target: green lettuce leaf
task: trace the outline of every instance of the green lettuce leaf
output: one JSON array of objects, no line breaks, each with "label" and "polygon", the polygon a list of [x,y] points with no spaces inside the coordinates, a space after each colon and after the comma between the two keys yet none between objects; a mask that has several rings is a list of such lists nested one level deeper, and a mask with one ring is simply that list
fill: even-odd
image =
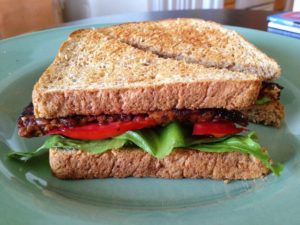
[{"label": "green lettuce leaf", "polygon": [[279,163],[272,164],[271,161],[270,156],[264,151],[263,151],[261,147],[256,141],[257,138],[255,132],[250,132],[245,136],[239,135],[235,135],[224,140],[219,142],[195,145],[189,146],[190,148],[199,150],[207,152],[239,152],[252,155],[256,158],[260,159],[265,165],[265,166],[271,170],[274,174],[279,175],[283,169],[283,165]]},{"label": "green lettuce leaf", "polygon": [[156,129],[147,129],[135,131],[129,131],[113,139],[130,141],[150,154],[158,158],[162,158],[170,154],[174,148],[181,147],[186,147],[185,139],[185,135],[184,133],[185,129],[182,129],[179,124],[174,122],[175,123],[171,123],[165,127]]},{"label": "green lettuce leaf", "polygon": [[256,105],[262,105],[272,101],[268,96],[264,96],[256,100]]},{"label": "green lettuce leaf", "polygon": [[110,139],[98,140],[91,140],[93,141],[87,140],[77,140],[68,138],[58,135],[52,135],[47,139],[43,145],[36,150],[34,151],[23,152],[19,152],[11,151],[8,155],[9,158],[19,159],[20,160],[28,160],[34,157],[41,155],[46,152],[51,148],[61,148],[67,150],[80,149],[89,152],[93,154],[102,153],[110,149],[113,149],[120,148],[125,145],[126,141],[124,140],[114,140]]},{"label": "green lettuce leaf", "polygon": [[135,131],[129,131],[123,134],[113,138],[101,140],[76,140],[57,135],[50,136],[49,138],[41,147],[34,151],[28,152],[13,152],[9,153],[8,157],[23,160],[28,160],[31,158],[47,152],[49,148],[61,148],[65,150],[78,149],[94,154],[102,153],[108,150],[120,148],[124,146],[138,146],[153,156],[158,158],[162,158],[170,154],[174,148],[182,147],[207,152],[239,152],[252,155],[262,161],[274,174],[279,175],[283,168],[282,164],[272,164],[269,155],[263,151],[260,145],[256,141],[256,136],[254,132],[251,132],[246,135],[236,135],[220,138],[210,138],[202,139],[198,137],[192,137],[191,133],[192,131],[190,126],[181,126],[178,122],[173,122],[166,126],[146,129]]}]

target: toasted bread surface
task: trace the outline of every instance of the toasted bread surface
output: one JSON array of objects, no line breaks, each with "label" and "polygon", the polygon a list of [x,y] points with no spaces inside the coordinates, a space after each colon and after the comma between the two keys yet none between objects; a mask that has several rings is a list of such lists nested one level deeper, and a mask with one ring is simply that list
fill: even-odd
[{"label": "toasted bread surface", "polygon": [[272,126],[279,128],[281,127],[284,117],[285,114],[284,107],[280,102],[281,101],[274,101],[261,105],[254,105],[248,109],[242,111],[242,113],[246,114],[248,118],[251,122],[265,125]]},{"label": "toasted bread surface", "polygon": [[258,74],[264,80],[272,80],[277,78],[280,74],[280,66],[271,58],[262,52],[236,32],[225,28],[219,24],[212,22],[199,19],[183,18],[178,19],[170,19],[158,21],[154,21],[133,23],[129,23],[98,29],[102,32],[123,42],[141,49],[147,50],[166,58],[173,58],[179,60],[184,60],[188,62],[201,64],[207,67],[226,68],[235,71]]},{"label": "toasted bread surface", "polygon": [[53,174],[59,178],[64,179],[77,179],[98,178],[115,177],[122,178],[131,176],[136,177],[153,177],[174,179],[175,178],[205,178],[229,180],[244,179],[253,179],[265,176],[269,171],[260,161],[249,155],[235,152],[225,153],[210,153],[187,149],[176,149],[168,156],[162,159],[158,159],[143,151],[137,148],[124,148],[116,150],[112,150],[101,154],[91,154],[83,151],[54,149],[50,149],[50,164]]},{"label": "toasted bread surface", "polygon": [[257,75],[240,73],[223,69],[206,68],[201,65],[188,63],[172,59],[164,59],[154,54],[140,50],[104,35],[100,31],[92,29],[74,31],[67,41],[63,43],[56,58],[40,78],[34,88],[32,97],[35,117],[53,118],[74,115],[92,115],[118,113],[134,114],[152,111],[175,109],[220,108],[234,109],[245,108],[255,103],[261,84],[261,80]]}]

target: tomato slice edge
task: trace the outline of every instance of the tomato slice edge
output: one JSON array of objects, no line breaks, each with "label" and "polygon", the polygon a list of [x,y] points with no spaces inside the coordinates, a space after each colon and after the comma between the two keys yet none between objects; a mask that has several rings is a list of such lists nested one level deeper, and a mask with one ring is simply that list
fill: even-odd
[{"label": "tomato slice edge", "polygon": [[[97,140],[101,139],[110,138],[124,133],[130,130],[137,130],[152,127],[158,125],[154,119],[146,118],[148,119],[144,119],[135,121],[124,121],[112,122],[108,124],[89,124],[81,126],[73,127],[65,127],[49,131],[48,134],[59,134],[71,138],[75,139],[92,140]],[[241,127],[237,127],[233,122],[225,121],[214,122],[210,121],[211,122],[203,122],[194,124],[193,129],[192,135],[212,135],[215,137],[222,137],[228,135],[236,134],[246,130],[246,128]]]},{"label": "tomato slice edge", "polygon": [[112,122],[108,124],[90,124],[81,126],[73,127],[66,127],[49,131],[48,134],[60,134],[74,139],[78,139],[93,140],[109,138],[119,135],[127,131],[132,130],[136,130],[144,128],[152,127],[158,124],[156,122],[154,119],[143,119],[145,120],[131,121],[124,121]]},{"label": "tomato slice edge", "polygon": [[192,135],[212,135],[216,137],[223,137],[227,135],[230,135],[239,133],[248,129],[244,128],[245,127],[237,127],[233,122],[225,121],[219,121],[215,122],[209,121],[211,122],[203,122],[194,124],[193,131]]}]

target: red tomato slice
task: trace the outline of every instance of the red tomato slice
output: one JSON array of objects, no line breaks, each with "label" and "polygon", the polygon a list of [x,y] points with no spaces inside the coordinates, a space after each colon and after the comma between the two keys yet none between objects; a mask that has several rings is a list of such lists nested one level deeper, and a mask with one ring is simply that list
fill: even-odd
[{"label": "red tomato slice", "polygon": [[48,132],[48,134],[60,134],[71,138],[78,139],[92,140],[109,138],[112,137],[119,135],[126,132],[127,131],[132,130],[136,130],[144,128],[151,127],[157,125],[156,121],[152,119],[139,119],[141,120],[133,121],[126,121],[112,122],[108,124],[90,124],[82,126],[58,129],[54,130]]},{"label": "red tomato slice", "polygon": [[216,137],[222,137],[228,135],[239,133],[246,130],[246,128],[238,128],[233,122],[225,121],[211,122],[213,121],[209,122],[203,122],[195,124],[194,123],[193,131],[193,135],[212,135]]}]

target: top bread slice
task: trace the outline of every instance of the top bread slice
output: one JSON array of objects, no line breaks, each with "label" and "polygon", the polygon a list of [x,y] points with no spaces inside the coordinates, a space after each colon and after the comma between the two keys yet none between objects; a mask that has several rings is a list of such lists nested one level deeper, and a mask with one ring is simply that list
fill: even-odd
[{"label": "top bread slice", "polygon": [[67,41],[63,43],[56,58],[43,74],[35,85],[32,96],[35,116],[39,118],[52,118],[78,115],[121,114],[129,114],[146,113],[150,111],[177,109],[218,108],[236,109],[245,108],[253,104],[258,96],[262,80],[256,75],[231,71],[224,69],[206,68],[198,64],[189,64],[183,61],[161,58],[154,54],[138,49],[102,34],[99,30],[91,29],[74,31],[69,37]]},{"label": "top bread slice", "polygon": [[184,18],[179,19],[171,19],[165,20],[123,24],[105,28],[99,28],[103,33],[111,36],[123,42],[139,48],[150,51],[163,57],[172,58],[180,60],[184,60],[187,62],[198,63],[207,67],[226,68],[235,71],[258,74],[265,81],[277,79],[280,74],[280,68],[276,61],[266,55],[246,40],[236,32],[225,28],[219,24],[198,19]]}]

